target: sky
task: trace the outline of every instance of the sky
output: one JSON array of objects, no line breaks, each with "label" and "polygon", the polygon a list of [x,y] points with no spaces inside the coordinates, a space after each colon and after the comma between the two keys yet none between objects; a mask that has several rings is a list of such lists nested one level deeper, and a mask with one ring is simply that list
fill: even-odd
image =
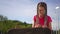
[{"label": "sky", "polygon": [[[51,19],[52,19],[52,26],[55,31],[57,26],[58,27],[59,22],[60,23],[60,16],[59,15],[60,14],[59,10],[60,11],[60,8],[56,9],[56,7],[60,7],[60,4],[59,3],[60,3],[60,0],[0,0],[0,15],[3,15],[8,17],[8,19],[11,19],[11,20],[18,20],[24,22],[24,21],[28,23],[31,24],[33,22],[33,17],[34,17],[34,15],[36,15],[36,11],[37,9],[36,9],[38,3],[43,1],[43,2],[46,2],[47,3],[47,7],[49,8],[47,10],[48,11],[48,15],[51,16]],[[60,25],[59,25],[60,26]],[[60,27],[59,28],[60,28]],[[57,29],[58,29],[58,28]]]}]

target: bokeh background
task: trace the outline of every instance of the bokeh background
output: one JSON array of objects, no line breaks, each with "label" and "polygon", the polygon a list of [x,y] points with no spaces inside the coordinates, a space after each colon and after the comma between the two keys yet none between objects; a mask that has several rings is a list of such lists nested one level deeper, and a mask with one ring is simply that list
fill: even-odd
[{"label": "bokeh background", "polygon": [[56,30],[60,30],[60,0],[0,0],[0,30],[5,32],[6,31],[10,30],[8,29],[19,28],[31,28],[32,22],[33,24],[33,19],[34,15],[36,15],[37,8],[37,4],[40,2],[42,2],[42,1],[47,3],[48,16],[49,15],[51,17],[52,21],[52,29],[56,31]]}]

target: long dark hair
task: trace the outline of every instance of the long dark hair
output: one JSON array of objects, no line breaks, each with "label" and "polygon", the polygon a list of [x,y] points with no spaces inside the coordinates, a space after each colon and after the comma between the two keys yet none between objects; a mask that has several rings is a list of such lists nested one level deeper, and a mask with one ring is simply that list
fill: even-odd
[{"label": "long dark hair", "polygon": [[39,15],[38,10],[39,12],[39,8],[40,6],[44,7],[45,11],[45,15],[44,13],[45,17],[47,14],[47,4],[44,2],[39,2],[37,6],[37,15]]}]

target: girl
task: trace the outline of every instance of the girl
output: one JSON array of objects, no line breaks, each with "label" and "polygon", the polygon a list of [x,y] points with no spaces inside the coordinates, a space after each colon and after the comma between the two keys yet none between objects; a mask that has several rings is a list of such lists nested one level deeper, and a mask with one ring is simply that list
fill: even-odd
[{"label": "girl", "polygon": [[49,28],[51,30],[52,29],[51,22],[52,22],[51,17],[47,15],[47,4],[43,2],[39,2],[41,3],[38,3],[37,8],[37,15],[34,16],[34,23],[32,24],[32,28],[36,28],[40,27],[45,28]]}]

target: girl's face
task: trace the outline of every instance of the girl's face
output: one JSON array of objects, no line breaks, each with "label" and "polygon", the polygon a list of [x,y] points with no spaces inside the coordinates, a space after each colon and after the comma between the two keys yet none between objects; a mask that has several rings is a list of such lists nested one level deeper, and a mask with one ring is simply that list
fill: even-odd
[{"label": "girl's face", "polygon": [[44,7],[41,6],[37,9],[40,9],[38,11],[39,15],[43,16],[45,14],[45,10]]}]

